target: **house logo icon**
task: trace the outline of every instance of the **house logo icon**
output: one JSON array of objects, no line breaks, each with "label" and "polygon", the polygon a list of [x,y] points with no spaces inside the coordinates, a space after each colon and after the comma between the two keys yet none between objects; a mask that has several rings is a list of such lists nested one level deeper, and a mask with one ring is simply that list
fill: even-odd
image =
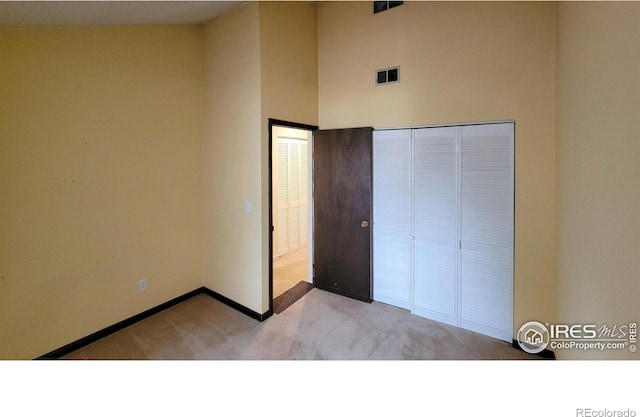
[{"label": "house logo icon", "polygon": [[532,345],[537,345],[542,343],[543,341],[543,335],[536,330],[532,329],[529,329],[525,335],[525,342]]},{"label": "house logo icon", "polygon": [[542,352],[547,346],[549,342],[549,333],[547,328],[542,324],[536,321],[530,321],[521,326],[517,335],[517,340],[520,347],[527,353],[536,354]]}]

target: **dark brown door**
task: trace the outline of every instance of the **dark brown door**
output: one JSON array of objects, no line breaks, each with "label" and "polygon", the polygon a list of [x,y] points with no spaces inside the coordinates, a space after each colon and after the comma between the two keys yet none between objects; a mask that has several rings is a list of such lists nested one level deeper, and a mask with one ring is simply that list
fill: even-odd
[{"label": "dark brown door", "polygon": [[368,302],[372,302],[371,263],[371,229],[370,225],[372,209],[372,128],[358,128],[354,129],[324,130],[315,131],[313,144],[314,208],[314,285],[318,288]]}]

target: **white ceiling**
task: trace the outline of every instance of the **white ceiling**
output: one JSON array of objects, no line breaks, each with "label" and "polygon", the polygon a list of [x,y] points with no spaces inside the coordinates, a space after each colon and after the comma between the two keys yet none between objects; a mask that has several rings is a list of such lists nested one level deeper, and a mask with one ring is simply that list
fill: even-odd
[{"label": "white ceiling", "polygon": [[0,1],[0,27],[34,26],[97,26],[188,24],[199,24],[204,23],[225,12],[246,2],[244,1]]}]

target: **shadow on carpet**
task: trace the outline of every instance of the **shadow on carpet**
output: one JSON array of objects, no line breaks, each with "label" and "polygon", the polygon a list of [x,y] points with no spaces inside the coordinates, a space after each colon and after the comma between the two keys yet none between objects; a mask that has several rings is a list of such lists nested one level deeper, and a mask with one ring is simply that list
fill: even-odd
[{"label": "shadow on carpet", "polygon": [[281,313],[301,298],[315,286],[308,282],[304,281],[300,281],[300,282],[279,296],[274,299],[273,304],[274,313],[279,314]]}]

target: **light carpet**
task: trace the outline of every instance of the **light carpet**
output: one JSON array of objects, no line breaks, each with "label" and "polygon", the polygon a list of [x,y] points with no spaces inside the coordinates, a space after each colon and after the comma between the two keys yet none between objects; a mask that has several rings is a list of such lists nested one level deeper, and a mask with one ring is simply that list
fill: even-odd
[{"label": "light carpet", "polygon": [[422,318],[402,309],[376,302],[369,304],[317,289],[313,289],[279,315],[275,315],[263,322],[259,322],[203,294],[197,296],[67,355],[65,359],[152,359],[283,360],[287,359],[310,360],[412,360],[453,359],[463,360],[486,359],[539,359],[513,347],[508,343],[469,331]]}]

